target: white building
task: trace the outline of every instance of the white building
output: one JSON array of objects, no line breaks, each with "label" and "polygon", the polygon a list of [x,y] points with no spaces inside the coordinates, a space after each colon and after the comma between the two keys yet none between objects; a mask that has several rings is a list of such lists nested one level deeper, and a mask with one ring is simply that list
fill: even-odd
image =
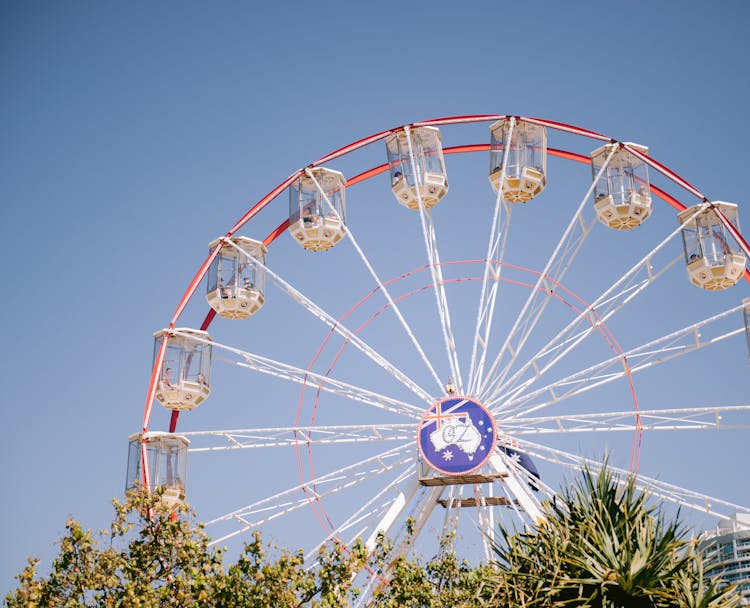
[{"label": "white building", "polygon": [[711,578],[719,577],[732,584],[740,584],[739,590],[742,596],[742,605],[750,606],[750,514],[737,514],[730,519],[723,520],[716,531],[707,536],[701,543],[701,548],[705,550],[707,562],[714,565],[707,571],[707,576]]}]

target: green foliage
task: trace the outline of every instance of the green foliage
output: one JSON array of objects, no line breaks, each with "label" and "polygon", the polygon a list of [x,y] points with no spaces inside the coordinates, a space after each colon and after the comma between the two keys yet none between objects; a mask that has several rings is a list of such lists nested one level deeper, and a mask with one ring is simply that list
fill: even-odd
[{"label": "green foliage", "polygon": [[163,507],[159,497],[131,491],[124,504],[114,501],[115,517],[110,529],[102,531],[96,539],[75,520],[68,521],[59,552],[48,575],[41,577],[37,571],[38,562],[33,559],[18,577],[19,587],[5,598],[8,608],[37,607],[66,608],[76,606],[141,608],[158,607],[299,607],[342,608],[348,606],[359,597],[358,580],[368,581],[372,573],[378,574],[370,606],[417,607],[474,606],[478,591],[492,566],[474,567],[460,560],[446,546],[440,556],[423,565],[415,560],[391,559],[391,545],[382,537],[370,556],[360,542],[349,549],[335,543],[320,550],[317,569],[305,569],[303,553],[276,549],[271,558],[257,531],[234,564],[225,569],[222,563],[222,552],[211,548],[201,526],[196,524],[192,512],[183,504],[175,514]]},{"label": "green foliage", "polygon": [[444,541],[440,554],[424,564],[418,560],[409,560],[402,557],[391,559],[391,547],[386,539],[381,538],[370,558],[369,564],[377,576],[379,582],[376,586],[369,606],[381,608],[395,608],[399,607],[417,608],[443,608],[447,606],[461,608],[481,605],[483,582],[496,570],[492,565],[471,566],[468,562],[459,559],[452,549],[450,538]]},{"label": "green foliage", "polygon": [[31,560],[19,578],[20,586],[5,598],[8,607],[33,606],[67,607],[72,606],[198,606],[209,597],[213,578],[221,569],[221,552],[208,549],[208,541],[201,528],[192,524],[190,513],[184,506],[174,515],[162,506],[158,497],[134,492],[129,494],[124,504],[114,501],[115,517],[109,529],[101,531],[97,540],[74,519],[66,523],[66,532],[60,542],[60,550],[47,577],[36,578],[37,560]]},{"label": "green foliage", "polygon": [[58,554],[47,577],[37,575],[38,560],[30,560],[23,572],[17,576],[20,586],[4,600],[9,608],[28,608],[41,607],[64,608],[83,606],[138,608],[160,607],[265,606],[292,607],[301,606],[344,607],[355,592],[351,587],[352,575],[361,568],[366,555],[361,546],[347,552],[337,544],[321,551],[319,569],[308,571],[303,568],[302,554],[282,551],[275,560],[268,560],[260,537],[256,534],[236,563],[225,570],[222,564],[222,551],[210,548],[202,526],[195,524],[193,513],[183,504],[176,513],[162,506],[159,496],[134,491],[129,493],[124,504],[114,501],[115,516],[110,529],[101,531],[97,540],[74,520],[68,521]]},{"label": "green foliage", "polygon": [[370,608],[518,607],[665,608],[734,608],[740,601],[734,589],[703,580],[704,566],[700,552],[679,522],[668,522],[646,496],[638,492],[632,479],[623,484],[605,470],[595,475],[587,471],[554,502],[544,506],[546,520],[531,531],[515,533],[501,527],[495,563],[473,566],[457,558],[448,538],[438,556],[426,562],[394,556],[392,545],[382,536],[370,555],[359,542],[349,549],[333,542],[319,551],[317,568],[306,569],[302,553],[266,547],[257,532],[236,561],[225,569],[222,550],[213,549],[188,507],[182,505],[175,514],[161,504],[160,496],[133,491],[127,495],[125,503],[114,502],[115,516],[110,528],[94,536],[73,519],[67,522],[58,554],[46,576],[38,574],[38,560],[31,560],[18,578],[18,587],[4,599],[8,608],[130,607],[296,607],[345,608],[367,593]]},{"label": "green foliage", "polygon": [[501,528],[502,541],[494,547],[500,566],[493,580],[497,605],[609,608],[613,607],[656,608],[677,606],[713,608],[737,606],[738,596],[731,590],[719,591],[715,583],[704,583],[702,558],[694,541],[689,540],[687,529],[677,522],[667,522],[659,509],[649,502],[649,497],[637,491],[634,478],[630,478],[623,484],[605,468],[596,474],[587,470],[553,503],[545,505],[545,521],[530,532],[515,534]]},{"label": "green foliage", "polygon": [[349,606],[348,598],[356,593],[351,584],[353,575],[361,566],[365,558],[365,553],[359,545],[348,551],[338,544],[320,552],[318,570],[308,571],[303,566],[303,552],[291,553],[284,551],[273,561],[268,560],[260,535],[256,532],[235,565],[231,565],[225,576],[217,577],[213,599],[216,606],[274,606],[287,607],[308,605],[324,607]]}]

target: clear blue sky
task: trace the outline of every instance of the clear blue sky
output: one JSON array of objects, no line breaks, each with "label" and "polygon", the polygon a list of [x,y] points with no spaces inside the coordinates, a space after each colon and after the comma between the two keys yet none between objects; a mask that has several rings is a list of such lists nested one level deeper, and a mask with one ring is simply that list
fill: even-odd
[{"label": "clear blue sky", "polygon": [[[749,41],[746,32],[750,10],[745,2],[507,2],[320,3],[76,2],[3,2],[0,8],[0,195],[6,276],[2,283],[3,344],[0,460],[2,467],[0,590],[4,595],[29,554],[49,562],[66,519],[72,514],[92,529],[106,525],[111,515],[110,499],[123,491],[127,436],[139,429],[151,363],[153,332],[167,324],[180,295],[207,252],[207,243],[227,230],[247,208],[298,167],[364,135],[417,120],[458,114],[501,113],[537,116],[584,126],[623,140],[648,144],[653,154],[715,198],[741,203],[741,222],[748,228],[746,162]],[[738,477],[726,482],[727,498],[748,504],[747,473],[735,467],[749,456],[745,434],[729,465]],[[733,378],[748,371],[744,361],[731,363]],[[709,474],[717,464],[706,458]],[[743,403],[735,394],[727,402]]]}]

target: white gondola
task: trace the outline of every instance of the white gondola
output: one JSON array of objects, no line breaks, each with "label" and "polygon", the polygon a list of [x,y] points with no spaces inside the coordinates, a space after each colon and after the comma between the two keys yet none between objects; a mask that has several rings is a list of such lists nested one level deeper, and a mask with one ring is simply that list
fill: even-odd
[{"label": "white gondola", "polygon": [[[598,175],[607,158],[611,158],[594,189],[595,211],[600,222],[613,229],[624,230],[635,228],[648,218],[652,210],[652,204],[647,165],[639,158],[617,143],[602,146],[591,153],[593,178]],[[626,144],[644,155],[648,155],[648,148],[637,144]]]},{"label": "white gondola", "polygon": [[745,255],[717,212],[721,213],[733,226],[739,230],[737,204],[722,202],[713,202],[713,208],[706,208],[691,219],[698,207],[689,208],[679,214],[678,219],[683,226],[682,231],[685,260],[690,280],[696,285],[707,290],[721,290],[735,285],[741,278],[745,269],[746,261]]},{"label": "white gondola", "polygon": [[146,487],[150,493],[161,492],[161,503],[170,509],[185,500],[185,487],[189,439],[182,436],[164,432],[148,432],[135,434],[129,437],[128,461],[126,490],[136,487]]},{"label": "white gondola", "polygon": [[440,132],[436,127],[417,127],[396,132],[386,137],[386,143],[392,191],[398,202],[410,209],[418,211],[420,199],[425,210],[434,207],[448,191],[448,185]]},{"label": "white gondola", "polygon": [[211,341],[211,336],[207,332],[199,330],[181,328],[173,330],[183,335],[177,335],[166,329],[155,332],[154,359],[155,361],[164,339],[168,339],[166,351],[157,382],[156,398],[168,409],[180,411],[193,409],[205,400],[210,394],[211,345],[193,338]]},{"label": "white gondola", "polygon": [[293,238],[304,248],[311,251],[326,251],[343,239],[346,233],[345,222],[346,217],[345,196],[346,180],[341,172],[319,167],[311,169],[300,177],[289,189],[290,199],[289,231]]},{"label": "white gondola", "polygon": [[[267,250],[263,243],[246,237],[231,237],[231,244],[225,243],[209,268],[207,284],[207,302],[221,317],[233,319],[244,319],[257,312],[264,304],[265,263]],[[223,239],[217,239],[209,244],[210,251],[221,244]]]},{"label": "white gondola", "polygon": [[490,168],[489,179],[495,193],[501,188],[501,177],[504,153],[509,136],[511,141],[508,147],[508,156],[505,167],[505,174],[502,184],[502,193],[504,201],[525,203],[541,193],[546,185],[546,160],[547,150],[546,129],[542,126],[516,119],[511,135],[511,119],[504,118],[491,125]]}]

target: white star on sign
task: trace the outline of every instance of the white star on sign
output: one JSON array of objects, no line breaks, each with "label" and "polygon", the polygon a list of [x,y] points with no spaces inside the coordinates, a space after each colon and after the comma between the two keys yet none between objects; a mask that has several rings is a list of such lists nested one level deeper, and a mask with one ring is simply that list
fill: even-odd
[{"label": "white star on sign", "polygon": [[447,461],[448,461],[452,460],[453,456],[452,452],[449,450],[445,450],[443,454],[443,458]]}]

